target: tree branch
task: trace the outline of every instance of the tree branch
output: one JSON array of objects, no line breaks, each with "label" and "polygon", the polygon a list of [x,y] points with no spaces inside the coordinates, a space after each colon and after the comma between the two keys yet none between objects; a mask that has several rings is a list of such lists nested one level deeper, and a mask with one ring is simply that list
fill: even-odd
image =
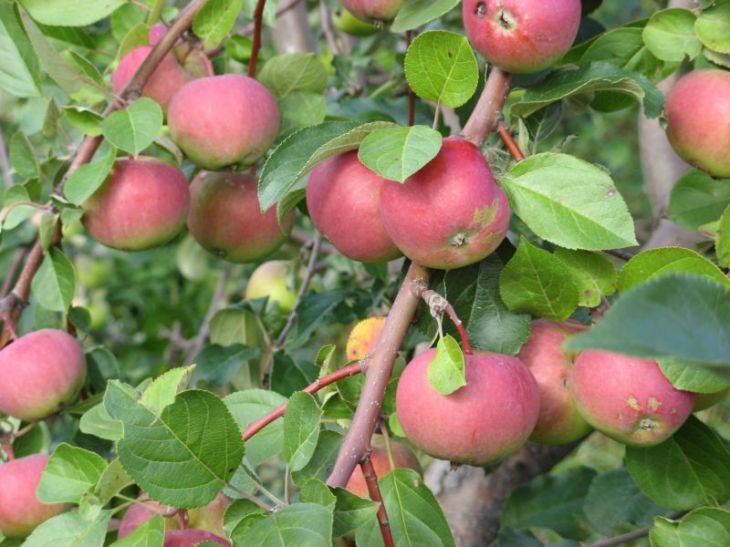
[{"label": "tree branch", "polygon": [[462,131],[462,137],[478,146],[482,144],[488,134],[493,130],[501,116],[501,111],[510,86],[511,76],[497,67],[492,68],[482,93],[467,123]]},{"label": "tree branch", "polygon": [[253,16],[254,21],[254,25],[252,49],[248,69],[248,76],[255,79],[257,69],[258,59],[261,47],[263,22],[263,16],[266,3],[266,0],[258,0]]},{"label": "tree branch", "polygon": [[503,120],[498,121],[498,134],[515,161],[522,161],[526,157],[514,140],[512,135]]},{"label": "tree branch", "polygon": [[360,464],[371,500],[378,504],[377,518],[383,541],[385,547],[394,547],[394,542],[387,513],[378,484],[378,478],[372,461],[370,452],[368,452]]}]

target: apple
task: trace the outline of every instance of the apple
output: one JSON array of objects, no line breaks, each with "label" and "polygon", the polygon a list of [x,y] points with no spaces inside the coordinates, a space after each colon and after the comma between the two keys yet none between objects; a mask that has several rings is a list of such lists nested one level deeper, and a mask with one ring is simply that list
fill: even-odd
[{"label": "apple", "polygon": [[378,32],[378,27],[375,25],[357,18],[349,11],[345,9],[335,10],[333,14],[333,23],[336,28],[349,35],[359,37],[365,37],[370,36]]},{"label": "apple", "polygon": [[293,274],[290,261],[277,260],[263,263],[253,272],[247,284],[245,296],[247,300],[268,297],[268,304],[275,303],[282,312],[289,313],[296,303],[297,294],[292,286]]},{"label": "apple", "polygon": [[66,404],[74,400],[86,378],[86,369],[83,349],[75,338],[64,331],[52,329],[43,329],[23,335],[0,351],[0,411],[11,416],[30,422],[39,420],[57,412]]},{"label": "apple", "polygon": [[317,229],[330,240],[335,248],[349,258],[364,262],[382,262],[392,260],[401,254],[385,230],[380,212],[380,202],[381,190],[387,181],[363,165],[358,158],[357,152],[353,151],[333,157],[318,165],[310,174],[306,191],[307,205],[312,221]]},{"label": "apple", "polygon": [[386,321],[386,317],[371,317],[357,323],[349,335],[346,345],[346,357],[348,361],[357,361],[365,359],[367,355],[371,352],[384,327]]},{"label": "apple", "polygon": [[694,71],[681,78],[668,94],[665,109],[667,121],[667,136],[672,146],[679,156],[696,167],[705,171],[718,178],[730,178],[730,109],[730,72],[718,69],[706,69]]},{"label": "apple", "polygon": [[168,125],[172,139],[195,164],[207,169],[218,169],[228,165],[237,163],[252,164],[267,151],[274,141],[279,129],[280,119],[277,101],[267,88],[252,78],[233,74],[196,79],[183,86],[171,99],[168,110]]},{"label": "apple", "polygon": [[592,429],[577,411],[568,386],[568,378],[576,355],[564,352],[561,347],[567,338],[585,330],[584,326],[575,322],[556,322],[540,319],[532,322],[532,331],[529,339],[522,347],[518,357],[529,368],[536,380],[540,391],[540,412],[536,426],[530,438],[533,441],[546,444],[563,444],[572,442],[581,438]]},{"label": "apple", "polygon": [[377,21],[388,22],[393,20],[403,5],[404,0],[342,0],[342,4],[357,18],[363,21]]},{"label": "apple", "polygon": [[118,159],[108,178],[92,197],[83,204],[84,214],[82,220],[89,234],[98,242],[115,249],[130,251],[144,250],[165,244],[178,235],[184,225],[190,199],[187,181],[181,171],[156,158]]},{"label": "apple", "polygon": [[465,370],[467,385],[448,395],[442,395],[431,386],[428,377],[428,366],[436,354],[436,349],[429,349],[416,357],[407,365],[399,380],[396,393],[396,407],[398,418],[407,437],[413,444],[432,456],[457,463],[482,466],[499,461],[517,451],[527,440],[536,425],[539,413],[539,388],[529,369],[516,357],[492,353],[476,353],[465,357]]},{"label": "apple", "polygon": [[262,214],[257,194],[257,180],[253,175],[230,172],[208,172],[202,171],[191,183],[191,203],[188,219],[188,229],[201,246],[222,259],[236,263],[257,261],[276,251],[284,242],[294,223],[295,210],[290,211],[279,225],[275,207]]},{"label": "apple", "polygon": [[442,148],[434,159],[402,184],[386,180],[381,191],[381,212],[386,230],[397,247],[410,259],[426,267],[448,270],[463,267],[480,261],[494,251],[503,240],[509,227],[510,208],[504,193],[496,183],[489,166],[478,147],[462,138],[450,137],[444,140]]},{"label": "apple", "polygon": [[[414,470],[421,474],[422,469],[416,456],[412,450],[407,446],[396,441],[390,441],[390,447],[394,466],[391,465],[385,443],[382,435],[374,435],[372,439],[372,450],[370,456],[375,472],[376,476],[380,479],[388,474],[396,468],[406,468]],[[354,471],[345,488],[357,496],[364,497],[369,497],[368,487],[363,472],[359,465]]]},{"label": "apple", "polygon": [[194,547],[203,542],[208,542],[215,543],[222,546],[231,547],[231,543],[225,539],[206,531],[194,529],[186,529],[182,530],[173,530],[165,532],[164,547]]},{"label": "apple", "polygon": [[692,411],[696,394],[674,388],[663,374],[657,362],[604,351],[590,350],[580,353],[570,374],[569,384],[577,409],[590,425],[617,441],[630,445],[649,446],[661,443],[672,435],[685,421]]},{"label": "apple", "polygon": [[106,259],[82,255],[77,257],[74,263],[79,284],[87,288],[92,289],[101,287],[109,281],[112,275],[112,267],[110,261]]},{"label": "apple", "polygon": [[491,64],[508,72],[519,73],[535,72],[548,67],[561,58],[572,45],[577,35],[581,18],[581,0],[553,0],[549,2],[542,0],[464,0],[462,7],[463,22],[468,38],[476,50]]},{"label": "apple", "polygon": [[44,470],[48,462],[48,456],[44,454],[36,454],[9,461],[0,465],[0,533],[8,538],[22,538],[28,536],[36,527],[50,518],[63,512],[69,507],[65,504],[46,504],[39,501],[36,495],[36,490],[40,482]]}]

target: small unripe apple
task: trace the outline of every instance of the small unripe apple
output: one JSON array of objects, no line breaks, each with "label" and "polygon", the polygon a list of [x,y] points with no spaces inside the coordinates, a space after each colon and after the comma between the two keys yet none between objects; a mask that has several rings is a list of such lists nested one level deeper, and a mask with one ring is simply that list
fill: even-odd
[{"label": "small unripe apple", "polygon": [[91,289],[98,288],[106,284],[112,276],[112,268],[110,260],[82,255],[76,258],[75,263],[75,267],[78,281],[81,286]]},{"label": "small unripe apple", "polygon": [[190,232],[200,245],[217,256],[228,261],[237,263],[258,261],[277,250],[285,240],[293,225],[295,212],[290,211],[279,225],[275,207],[261,214],[257,191],[257,180],[253,175],[230,172],[200,172],[191,185],[191,204],[188,219],[188,225]]},{"label": "small unripe apple", "polygon": [[348,361],[362,360],[370,353],[374,346],[384,327],[386,319],[385,317],[371,317],[357,323],[349,335],[346,346],[346,356]]},{"label": "small unripe apple", "polygon": [[335,248],[349,258],[364,262],[383,262],[397,258],[401,254],[385,230],[380,211],[380,202],[381,190],[387,181],[363,165],[358,158],[357,152],[353,151],[333,157],[320,164],[311,172],[307,185],[307,206],[312,220],[317,229],[330,240]]},{"label": "small unripe apple", "polygon": [[165,533],[164,547],[195,547],[204,542],[208,542],[215,543],[222,546],[231,547],[230,542],[218,536],[206,531],[194,529],[186,529],[182,530],[172,530]]},{"label": "small unripe apple", "polygon": [[363,21],[377,21],[388,22],[393,20],[402,6],[405,0],[342,0],[342,4],[356,17]]},{"label": "small unripe apple", "polygon": [[564,352],[561,347],[567,338],[584,330],[585,326],[572,322],[559,323],[541,319],[533,322],[531,336],[523,346],[518,356],[531,371],[537,382],[540,392],[540,412],[536,427],[530,437],[532,441],[548,444],[561,444],[573,442],[587,434],[591,429],[590,425],[582,418],[575,407],[568,385],[569,374],[576,355]]},{"label": "small unripe apple", "polygon": [[[390,441],[390,447],[394,466],[391,466],[386,447],[385,442],[381,435],[374,435],[371,442],[372,448],[370,456],[376,475],[379,480],[391,472],[396,468],[406,468],[414,470],[421,474],[422,469],[416,456],[412,450],[404,444],[394,441]],[[356,467],[347,484],[346,489],[355,494],[361,497],[368,497],[369,493],[366,480],[360,466]]]},{"label": "small unripe apple", "polygon": [[264,154],[273,143],[279,128],[280,116],[276,100],[266,87],[253,79],[242,75],[228,74],[194,80],[182,87],[171,99],[168,110],[168,123],[172,139],[194,163],[207,169],[218,169],[228,165],[238,163],[251,164]]},{"label": "small unripe apple", "polygon": [[[172,96],[187,83],[193,79],[183,68],[173,55],[168,53],[153,72],[142,90],[142,95],[156,101],[165,112]],[[112,83],[115,93],[120,93],[129,82],[152,50],[151,46],[140,46],[130,51],[124,55],[112,75]]]},{"label": "small unripe apple", "polygon": [[23,335],[0,351],[0,412],[29,422],[42,419],[58,411],[66,404],[74,400],[86,377],[86,369],[83,349],[75,338],[64,331],[52,329],[44,329]]},{"label": "small unripe apple", "polygon": [[579,355],[571,372],[569,385],[578,410],[588,423],[611,438],[628,445],[649,446],[661,443],[672,435],[685,421],[692,411],[696,394],[675,389],[663,374],[657,362],[604,351],[588,350]]},{"label": "small unripe apple", "polygon": [[542,0],[464,0],[462,10],[463,20],[467,35],[474,48],[491,64],[508,72],[519,73],[535,72],[546,68],[562,57],[572,45],[577,35],[581,18],[581,0],[553,0],[549,2]]},{"label": "small unripe apple", "polygon": [[677,154],[691,164],[718,178],[730,178],[730,72],[718,69],[695,70],[681,78],[668,94],[665,109],[667,121],[667,136]]},{"label": "small unripe apple", "polygon": [[420,354],[407,365],[399,380],[396,396],[397,415],[405,434],[412,443],[434,457],[471,465],[487,465],[498,461],[517,451],[527,440],[536,425],[539,412],[539,392],[537,383],[527,367],[516,357],[492,353],[479,353],[466,356],[465,369],[467,385],[448,395],[442,395],[431,386],[428,377],[428,365],[435,358],[436,350],[430,349]]},{"label": "small unripe apple", "polygon": [[401,184],[387,180],[381,191],[381,212],[386,230],[397,247],[410,259],[426,267],[449,270],[469,265],[480,261],[496,249],[503,240],[509,227],[510,208],[504,193],[496,183],[489,166],[478,147],[462,138],[451,137],[444,140],[442,148],[434,160]]},{"label": "small unripe apple", "polygon": [[118,159],[112,172],[104,183],[91,198],[84,203],[83,223],[91,236],[98,242],[115,249],[130,251],[145,250],[168,243],[178,234],[184,225],[190,199],[188,184],[182,172],[155,158]]},{"label": "small unripe apple", "polygon": [[36,527],[50,518],[65,511],[69,506],[63,504],[45,504],[39,501],[36,495],[36,490],[40,482],[44,470],[48,462],[48,456],[44,454],[35,454],[0,464],[0,533],[8,538],[22,538],[28,536]]},{"label": "small unripe apple", "polygon": [[248,281],[245,296],[247,300],[268,297],[268,303],[276,303],[280,310],[286,313],[290,312],[296,302],[297,295],[292,284],[294,280],[290,261],[278,260],[263,263],[254,271]]},{"label": "small unripe apple", "polygon": [[333,22],[335,27],[343,32],[352,36],[361,37],[365,37],[370,36],[378,32],[378,27],[375,25],[357,18],[349,11],[345,9],[334,11],[333,18]]}]

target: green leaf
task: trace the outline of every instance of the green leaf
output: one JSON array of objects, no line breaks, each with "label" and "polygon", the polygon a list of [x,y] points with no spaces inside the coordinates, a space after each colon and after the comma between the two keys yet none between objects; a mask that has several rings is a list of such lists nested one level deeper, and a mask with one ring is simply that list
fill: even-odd
[{"label": "green leaf", "polygon": [[237,17],[243,6],[244,0],[209,0],[196,15],[193,21],[193,31],[202,41],[205,49],[212,49],[220,45],[231,31],[235,25]]},{"label": "green leaf", "polygon": [[321,505],[310,503],[297,503],[280,509],[267,517],[259,520],[252,525],[240,539],[241,545],[254,545],[262,547],[320,547],[332,544],[333,512]]},{"label": "green leaf", "polygon": [[8,145],[8,152],[11,165],[15,172],[24,179],[35,178],[40,178],[40,168],[31,144],[25,134],[18,130],[11,138]]},{"label": "green leaf", "polygon": [[194,385],[201,381],[207,382],[218,385],[224,385],[230,381],[238,370],[250,360],[260,357],[261,349],[248,347],[238,344],[234,344],[230,346],[209,345],[202,350],[195,359],[197,363],[192,378],[192,384]]},{"label": "green leaf", "polygon": [[572,97],[580,98],[591,102],[597,92],[611,92],[625,95],[643,103],[645,114],[651,118],[657,118],[661,113],[664,101],[663,94],[644,76],[618,67],[608,62],[593,62],[577,69],[569,67],[559,69],[541,83],[529,88],[517,103],[511,106],[511,115],[525,117],[552,103]]},{"label": "green leaf", "polygon": [[[655,74],[661,62],[645,47],[642,35],[644,29],[635,27],[619,27],[605,32],[597,36],[585,50],[580,58],[579,64],[583,65],[596,61],[606,61],[625,69],[638,72],[650,78]],[[569,62],[569,55],[562,59],[564,63]]]},{"label": "green leaf", "polygon": [[513,491],[504,506],[502,514],[502,526],[520,529],[535,527],[549,528],[566,538],[578,540],[586,539],[588,535],[583,508],[590,486],[596,474],[595,470],[585,467],[577,467],[555,475],[542,475],[526,486],[522,486]]},{"label": "green leaf", "polygon": [[721,217],[718,230],[715,241],[717,260],[722,267],[729,268],[730,266],[730,206],[727,207]]},{"label": "green leaf", "polygon": [[400,33],[417,28],[439,18],[450,11],[460,3],[459,0],[406,0],[396,16],[391,26],[391,32]]},{"label": "green leaf", "polygon": [[333,511],[336,503],[337,499],[331,490],[323,481],[316,479],[310,479],[301,486],[299,493],[300,501],[307,503],[315,503],[323,506]]},{"label": "green leaf", "polygon": [[719,374],[710,369],[706,369],[684,364],[670,359],[660,359],[659,364],[664,374],[675,388],[700,393],[716,393],[730,387],[730,379]]},{"label": "green leaf", "polygon": [[327,87],[328,79],[327,69],[314,53],[287,53],[274,57],[266,63],[257,78],[279,99],[283,98],[293,93],[302,92],[322,95]]},{"label": "green leaf", "polygon": [[376,516],[378,509],[378,505],[368,499],[361,498],[345,489],[341,488],[335,488],[334,493],[336,497],[336,503],[334,513],[334,533],[335,537],[339,537],[352,533],[358,528],[371,522]]},{"label": "green leaf", "polygon": [[124,4],[127,0],[20,0],[21,4],[25,7],[34,19],[40,23],[52,26],[85,26],[90,25],[105,18],[120,6]]},{"label": "green leaf", "polygon": [[79,512],[73,511],[60,514],[47,520],[37,527],[25,541],[22,547],[98,547],[104,543],[108,525],[112,511],[100,511],[95,518],[88,520],[84,519]]},{"label": "green leaf", "polygon": [[179,394],[172,405],[165,407],[160,414],[152,412],[137,400],[137,394],[132,388],[114,380],[109,383],[104,399],[105,406],[110,415],[124,423],[124,437],[118,444],[119,458],[128,474],[157,501],[178,507],[197,507],[210,503],[231,477],[242,459],[243,445],[239,429],[222,401],[212,393],[198,390],[190,390]]},{"label": "green leaf", "polygon": [[102,129],[104,137],[114,146],[135,156],[152,144],[162,128],[163,116],[161,108],[154,100],[147,98],[140,98],[125,109],[114,112],[102,122]]},{"label": "green leaf", "polygon": [[122,439],[124,432],[122,422],[111,417],[102,403],[99,403],[83,414],[80,421],[79,427],[82,432],[87,434],[96,436],[100,438],[112,441],[117,441]]},{"label": "green leaf", "polygon": [[133,484],[131,477],[127,474],[118,458],[110,462],[99,479],[94,489],[94,494],[102,504],[106,504],[122,490],[127,487]]},{"label": "green leaf", "polygon": [[668,210],[669,217],[679,225],[689,230],[696,230],[701,226],[717,220],[730,204],[730,180],[723,180],[713,179],[709,174],[692,168],[680,178],[672,190]]},{"label": "green leaf", "polygon": [[713,6],[703,9],[695,24],[694,29],[702,44],[711,50],[724,54],[730,54],[730,33],[728,30],[730,27],[730,3],[726,2],[718,2]]},{"label": "green leaf", "polygon": [[161,515],[154,515],[152,518],[142,523],[130,533],[122,539],[111,544],[111,547],[163,547],[165,532],[165,521]]},{"label": "green leaf", "polygon": [[72,203],[79,206],[94,194],[102,185],[113,168],[116,157],[116,149],[112,146],[106,146],[104,150],[97,155],[98,159],[92,163],[83,164],[75,170],[68,179],[64,187],[64,196]]},{"label": "green leaf", "polygon": [[681,519],[680,523],[674,523],[666,519],[658,518],[655,522],[655,526],[650,533],[651,547],[723,547],[730,544],[730,512],[724,509],[712,507],[702,507],[692,511]]},{"label": "green leaf", "polygon": [[643,31],[643,40],[647,47],[658,59],[669,62],[682,62],[687,56],[690,61],[700,54],[702,47],[694,30],[695,22],[697,18],[689,9],[674,8],[657,11],[652,15]]},{"label": "green leaf", "polygon": [[145,390],[139,402],[156,415],[162,413],[164,409],[174,403],[178,393],[186,388],[194,371],[195,365],[185,367],[177,367],[164,373],[153,380],[151,384]]},{"label": "green leaf", "polygon": [[245,539],[244,532],[248,528],[255,522],[263,518],[267,515],[260,506],[249,500],[242,499],[235,501],[229,505],[225,512],[224,519],[224,528],[227,537],[231,538],[235,542],[239,543]]},{"label": "green leaf", "polygon": [[278,102],[281,119],[279,134],[281,137],[285,137],[304,128],[315,126],[323,122],[326,116],[326,103],[324,95],[307,92],[293,92],[278,100]]},{"label": "green leaf", "polygon": [[429,364],[427,372],[430,385],[438,392],[443,395],[448,395],[456,391],[467,384],[465,372],[465,357],[459,344],[452,336],[448,335],[439,340],[434,358]]},{"label": "green leaf", "polygon": [[96,136],[101,135],[101,123],[103,119],[100,114],[88,108],[77,105],[67,105],[62,108],[62,115],[69,123],[89,136]]},{"label": "green leaf", "polygon": [[442,137],[440,133],[428,127],[418,126],[385,128],[374,131],[364,139],[360,146],[358,157],[363,164],[386,179],[403,183],[409,177],[428,164],[438,153],[442,144]]},{"label": "green leaf", "polygon": [[15,4],[9,0],[0,0],[0,87],[16,97],[36,97],[40,95],[40,63],[31,43],[21,24]]},{"label": "green leaf", "polygon": [[[237,423],[241,431],[245,430],[251,423],[263,417],[279,406],[286,403],[287,399],[274,392],[258,389],[251,389],[233,393],[225,397],[224,401]],[[246,456],[251,465],[256,466],[268,459],[276,457],[283,447],[283,419],[279,418],[267,426],[246,443]]]},{"label": "green leaf", "polygon": [[565,320],[576,310],[580,297],[579,289],[572,277],[570,269],[559,259],[548,252],[533,245],[527,239],[522,239],[516,253],[500,273],[500,295],[508,309],[515,311],[528,312],[534,315],[555,320]]},{"label": "green leaf", "polygon": [[43,261],[31,284],[32,292],[40,305],[51,311],[64,312],[68,309],[74,296],[75,288],[75,274],[73,265],[60,249],[54,248],[44,254]]},{"label": "green leaf", "polygon": [[579,289],[580,293],[579,306],[594,307],[599,305],[602,297],[609,296],[616,292],[618,274],[612,262],[603,255],[595,252],[570,250],[558,247],[553,254],[562,261],[572,272],[573,278]]},{"label": "green leaf", "polygon": [[619,248],[636,245],[633,220],[623,199],[615,187],[610,175],[602,169],[575,157],[562,154],[544,153],[533,156],[514,165],[501,181],[515,213],[541,238],[569,249],[600,250]]},{"label": "green leaf", "polygon": [[726,305],[730,297],[730,290],[727,286],[702,277],[679,274],[670,274],[640,285],[622,295],[598,324],[591,329],[572,338],[566,344],[565,349],[577,351],[590,348],[618,352],[639,357],[658,359],[671,358],[695,365],[730,366],[730,306]]},{"label": "green leaf", "polygon": [[626,466],[636,483],[646,495],[656,502],[668,508],[676,510],[685,510],[706,504],[723,503],[730,499],[730,453],[722,441],[713,431],[692,415],[678,432],[666,441],[653,447],[626,447]]},{"label": "green leaf", "polygon": [[3,197],[3,202],[4,206],[0,215],[4,216],[4,221],[0,223],[0,230],[10,230],[16,227],[31,217],[36,209],[33,205],[27,204],[20,204],[20,202],[30,202],[31,200],[28,191],[24,185],[16,185],[8,188]]},{"label": "green leaf", "polygon": [[618,286],[620,291],[624,292],[647,280],[671,273],[683,273],[704,276],[715,281],[726,284],[730,286],[730,281],[718,267],[697,252],[689,249],[677,247],[667,247],[652,249],[641,252],[626,263],[619,274]]},{"label": "green leaf", "polygon": [[96,485],[107,466],[107,462],[97,454],[79,447],[74,447],[63,442],[56,449],[50,459],[43,473],[37,492],[38,499],[44,503],[60,503],[65,502],[78,503],[81,497]]},{"label": "green leaf", "polygon": [[305,392],[301,391],[291,395],[284,418],[283,456],[293,472],[303,469],[310,460],[315,451],[320,431],[322,412],[313,396]]},{"label": "green leaf", "polygon": [[296,184],[319,163],[331,157],[357,148],[366,136],[374,130],[394,125],[387,122],[375,122],[364,124],[353,122],[326,122],[317,126],[301,130],[285,139],[274,151],[265,164],[261,173],[258,193],[261,210],[266,211],[290,193],[303,187]]},{"label": "green leaf", "polygon": [[338,454],[343,438],[342,434],[329,430],[323,430],[319,435],[317,446],[313,455],[308,464],[300,470],[292,473],[292,477],[295,483],[299,485],[303,484],[308,480],[314,478],[325,481]]},{"label": "green leaf", "polygon": [[422,99],[435,101],[453,109],[466,103],[475,93],[479,78],[479,70],[476,58],[466,37],[462,35],[445,31],[428,31],[420,35],[412,42],[407,51],[404,64],[405,76],[412,90]]}]

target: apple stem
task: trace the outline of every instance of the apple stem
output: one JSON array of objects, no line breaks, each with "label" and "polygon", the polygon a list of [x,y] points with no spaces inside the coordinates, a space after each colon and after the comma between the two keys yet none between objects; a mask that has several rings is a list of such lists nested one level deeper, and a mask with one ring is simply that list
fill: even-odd
[{"label": "apple stem", "polygon": [[370,449],[360,463],[361,468],[366,482],[370,498],[379,505],[377,514],[378,522],[385,547],[394,547],[394,542],[387,513],[378,484],[378,478],[370,456]]},{"label": "apple stem", "polygon": [[253,14],[254,24],[253,40],[251,54],[248,69],[248,77],[255,78],[257,70],[258,58],[260,52],[262,39],[263,16],[266,3],[266,0],[258,0]]},{"label": "apple stem", "polygon": [[182,508],[177,510],[177,514],[180,525],[180,529],[184,529],[183,530],[188,528],[188,514],[186,509]]},{"label": "apple stem", "polygon": [[525,154],[521,150],[519,146],[514,140],[512,135],[503,120],[498,121],[498,133],[500,137],[515,161],[521,161],[526,158]]},{"label": "apple stem", "polygon": [[447,314],[457,330],[462,343],[464,353],[467,355],[473,354],[473,349],[466,328],[453,307],[445,297],[424,285],[414,287],[414,291],[415,295],[426,303],[433,317],[443,316],[444,313]]},{"label": "apple stem", "polygon": [[512,75],[496,67],[492,67],[481,95],[470,117],[462,131],[462,136],[467,140],[480,147],[489,133],[494,129],[501,115],[501,111],[509,89]]}]

